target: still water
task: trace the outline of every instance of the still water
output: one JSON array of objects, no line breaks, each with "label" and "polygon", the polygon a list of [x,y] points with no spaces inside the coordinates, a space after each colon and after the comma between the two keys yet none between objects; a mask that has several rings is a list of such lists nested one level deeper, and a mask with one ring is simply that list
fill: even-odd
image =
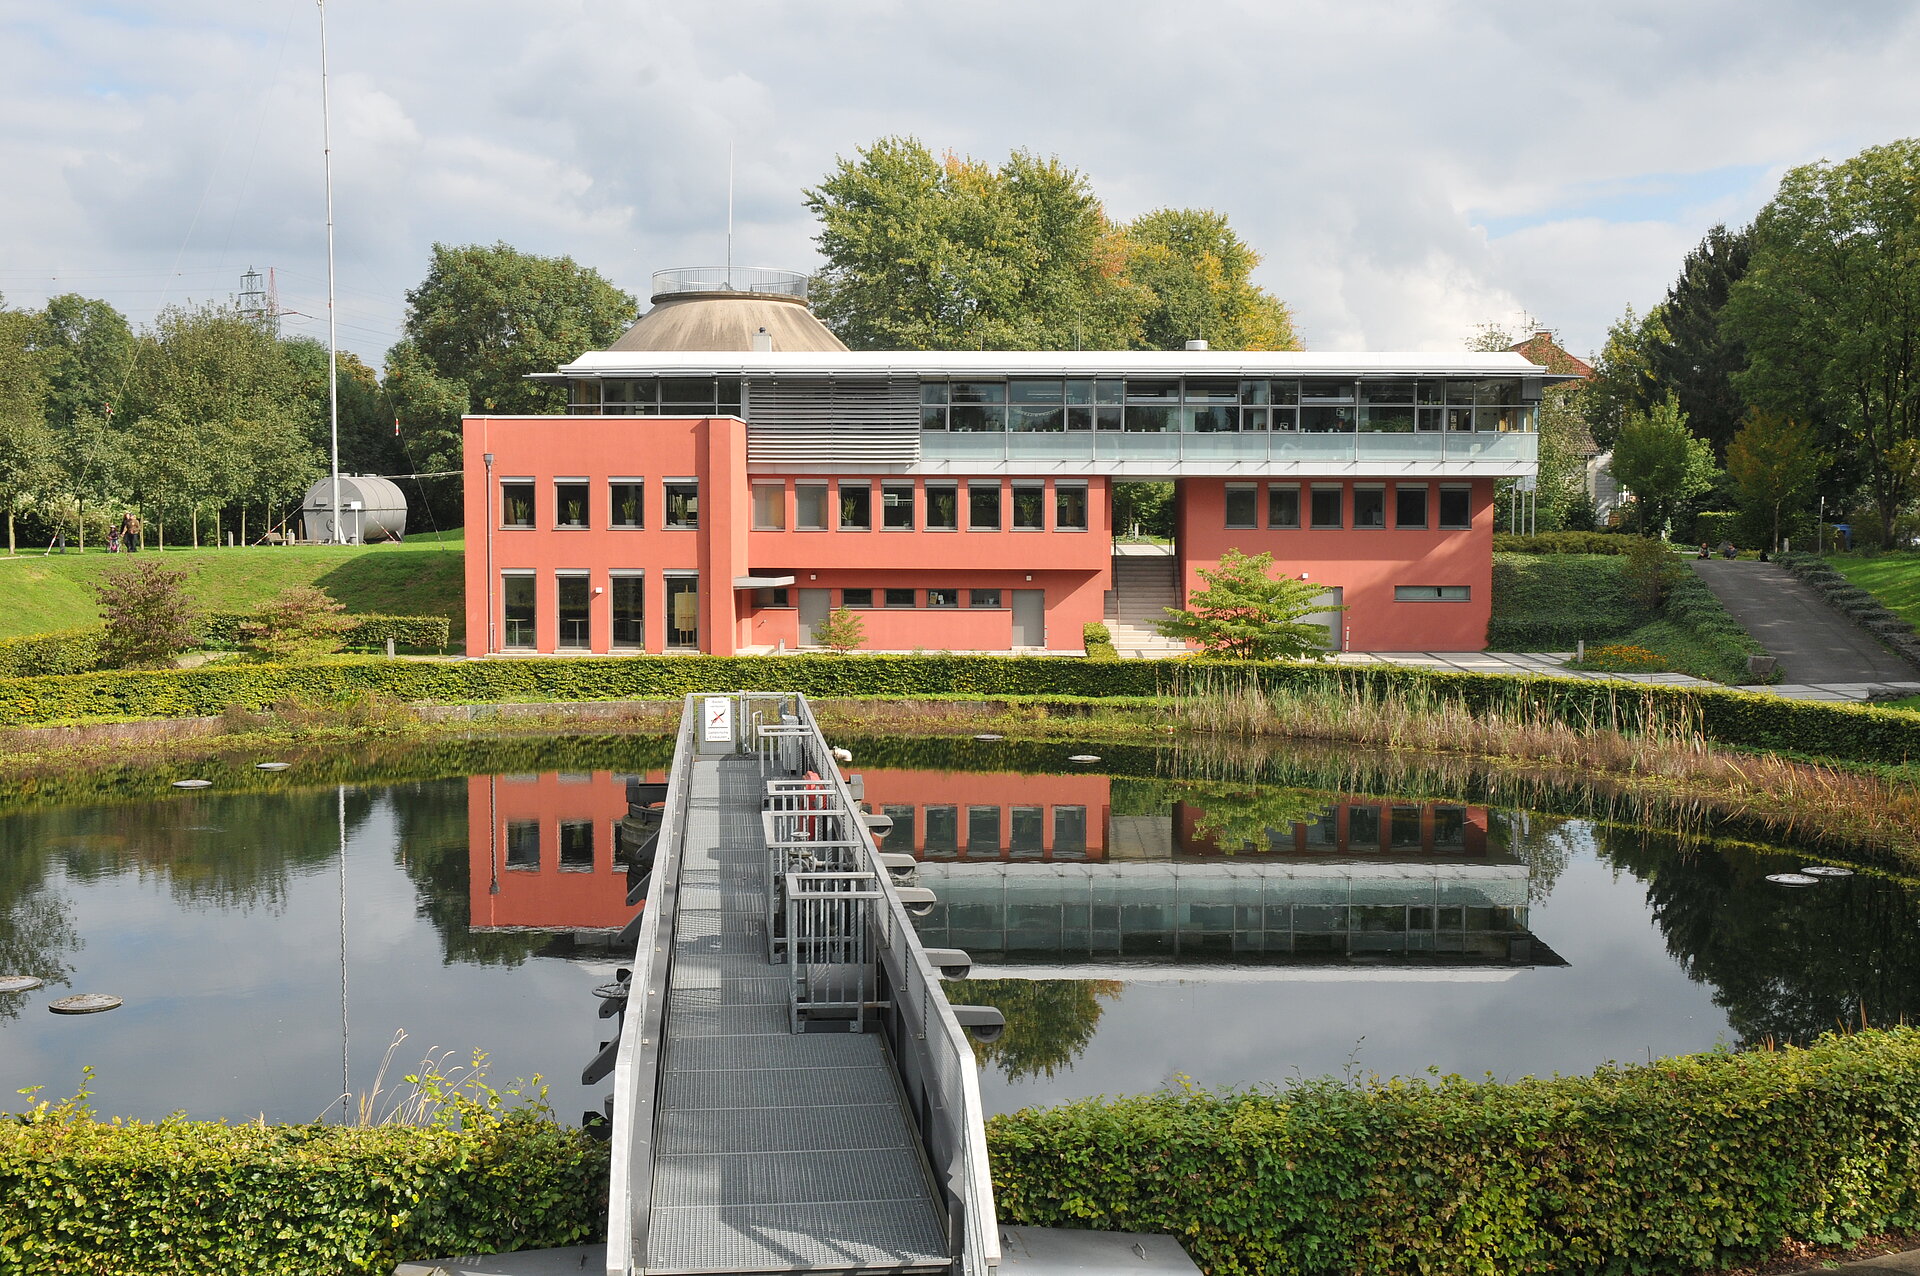
[{"label": "still water", "polygon": [[[1336,1072],[1541,1074],[1748,1042],[1801,1038],[1866,1014],[1877,1023],[1920,1011],[1920,902],[1902,882],[1867,872],[1795,891],[1764,879],[1821,859],[1805,852],[1463,802],[1107,776],[948,769],[921,761],[863,768],[868,802],[894,819],[887,847],[914,850],[941,903],[921,925],[927,943],[968,949],[978,978],[949,986],[955,1000],[1001,1005],[1010,1026],[980,1053],[991,1110],[1172,1084],[1247,1085]],[[0,1087],[69,1094],[91,1065],[97,1113],[309,1120],[338,1110],[339,1095],[395,1086],[432,1049],[459,1065],[484,1050],[495,1085],[542,1073],[563,1119],[599,1107],[607,1086],[581,1088],[577,1074],[613,1030],[591,993],[620,962],[611,938],[631,915],[615,837],[629,773],[606,769],[303,788],[297,768],[265,792],[171,792],[109,805],[33,808],[0,817],[0,972],[46,976],[47,989],[0,999]],[[47,1002],[73,991],[121,995],[123,1009],[79,1018],[47,1013]]]}]

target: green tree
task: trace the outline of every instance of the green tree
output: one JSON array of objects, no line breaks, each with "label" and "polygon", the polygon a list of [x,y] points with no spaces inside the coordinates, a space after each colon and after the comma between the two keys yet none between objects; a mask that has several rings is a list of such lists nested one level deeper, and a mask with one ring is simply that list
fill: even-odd
[{"label": "green tree", "polygon": [[[411,469],[394,431],[395,412],[391,412],[377,372],[351,352],[341,351],[338,358],[339,440],[342,472],[390,475],[405,473]],[[281,340],[292,377],[292,385],[307,440],[324,457],[331,449],[326,346],[306,336]]]},{"label": "green tree", "polygon": [[1003,1012],[1006,1030],[992,1042],[973,1042],[977,1061],[996,1065],[1008,1080],[1054,1076],[1058,1070],[1071,1066],[1092,1040],[1104,1008],[1101,1002],[1118,998],[1124,986],[1119,980],[975,979],[954,986],[969,1004],[994,1006]]},{"label": "green tree", "polygon": [[1167,481],[1138,481],[1134,482],[1114,482],[1113,487],[1114,528],[1118,535],[1128,536],[1137,528],[1142,536],[1170,539],[1174,536],[1175,484]]},{"label": "green tree", "polygon": [[42,312],[41,342],[48,357],[47,421],[57,434],[87,415],[115,424],[126,425],[133,421],[121,401],[134,365],[136,341],[126,318],[107,302],[70,293],[50,298]]},{"label": "green tree", "polygon": [[860,647],[866,639],[863,623],[856,613],[845,607],[832,609],[826,621],[815,626],[814,642],[839,654],[846,654]]},{"label": "green tree", "polygon": [[242,623],[241,630],[248,649],[267,659],[303,660],[338,651],[351,620],[344,615],[344,606],[313,585],[296,585],[283,590],[251,620]]},{"label": "green tree", "polygon": [[1729,232],[1724,225],[1716,225],[1684,261],[1681,273],[1660,307],[1666,336],[1652,343],[1648,352],[1653,375],[1676,397],[1693,433],[1709,442],[1721,458],[1740,427],[1747,408],[1733,380],[1746,366],[1745,347],[1726,330],[1724,315],[1731,290],[1746,273],[1752,250],[1752,228]]},{"label": "green tree", "polygon": [[552,371],[583,353],[608,347],[635,321],[637,300],[569,257],[545,257],[520,252],[503,242],[491,246],[434,244],[427,278],[405,295],[408,306],[401,363],[417,358],[434,376],[464,387],[467,411],[507,414],[545,413],[565,410],[564,393],[544,383],[526,381],[526,374]]},{"label": "green tree", "polygon": [[1754,411],[1727,449],[1727,469],[1741,496],[1743,506],[1770,522],[1772,548],[1778,551],[1783,517],[1798,508],[1812,491],[1824,462],[1812,428],[1786,417]]},{"label": "green tree", "polygon": [[45,419],[47,391],[46,358],[40,346],[41,317],[32,312],[7,309],[0,303],[0,504],[6,513],[8,554],[16,553],[15,516],[25,502],[44,493],[56,478],[54,441]]},{"label": "green tree", "polygon": [[1635,495],[1641,534],[1661,537],[1677,503],[1712,486],[1714,474],[1711,450],[1691,433],[1676,399],[1670,395],[1650,410],[1632,413],[1621,428],[1613,449],[1611,467],[1615,478]]},{"label": "green tree", "polygon": [[110,568],[96,587],[105,628],[100,647],[101,664],[111,668],[151,668],[169,666],[173,656],[194,646],[197,613],[185,591],[186,571],[165,567],[158,559],[128,563]]},{"label": "green tree", "polygon": [[90,411],[83,411],[54,432],[53,443],[60,492],[75,503],[80,545],[84,550],[86,526],[85,515],[89,502],[102,507],[125,497],[132,467],[132,453],[126,437],[105,418]]},{"label": "green tree", "polygon": [[1595,444],[1604,449],[1611,449],[1620,431],[1634,414],[1652,410],[1667,394],[1654,365],[1655,349],[1668,339],[1663,311],[1657,306],[1644,317],[1638,317],[1630,305],[1622,317],[1611,326],[1604,346],[1593,364],[1594,374],[1583,392],[1583,411]]},{"label": "green tree", "polygon": [[936,156],[914,137],[887,137],[837,162],[834,172],[804,196],[821,223],[816,241],[827,264],[815,279],[814,302],[819,316],[855,349],[1068,348],[1125,348],[1138,344],[1144,297],[1123,282],[1125,245],[1080,172],[1020,150],[997,168],[969,158]]},{"label": "green tree", "polygon": [[1920,138],[1868,149],[1841,164],[1818,163],[1792,169],[1756,220],[1749,270],[1732,288],[1726,314],[1729,330],[1747,346],[1748,368],[1734,378],[1735,386],[1753,406],[1820,427],[1827,438],[1858,461],[1879,517],[1883,546],[1892,547],[1896,517],[1916,488],[1916,444],[1920,442],[1920,213]]},{"label": "green tree", "polygon": [[1224,215],[1209,210],[1165,209],[1143,215],[1127,225],[1125,266],[1128,281],[1148,294],[1147,310],[1142,317],[1142,341],[1148,348],[1179,349],[1189,340],[1205,339],[1215,348],[1238,350],[1301,350],[1290,310],[1277,298],[1252,283],[1249,277],[1262,258],[1235,235]]},{"label": "green tree", "polygon": [[1198,569],[1205,587],[1192,593],[1184,610],[1166,609],[1169,618],[1156,625],[1161,636],[1198,642],[1207,654],[1240,659],[1279,659],[1325,654],[1329,636],[1324,626],[1300,621],[1305,616],[1332,609],[1323,604],[1324,586],[1287,577],[1276,579],[1269,575],[1273,556],[1266,552],[1250,556],[1228,548],[1216,569]]},{"label": "green tree", "polygon": [[[1549,338],[1530,335],[1523,342],[1499,323],[1481,323],[1466,342],[1469,350],[1485,353],[1514,351],[1557,374],[1582,377],[1582,380],[1551,383],[1544,389],[1537,417],[1537,468],[1534,507],[1540,531],[1562,530],[1575,509],[1587,503],[1585,464],[1594,447],[1588,421],[1587,370]],[[1499,487],[1500,510],[1495,523],[1503,526],[1518,487],[1512,480],[1503,480]]]}]

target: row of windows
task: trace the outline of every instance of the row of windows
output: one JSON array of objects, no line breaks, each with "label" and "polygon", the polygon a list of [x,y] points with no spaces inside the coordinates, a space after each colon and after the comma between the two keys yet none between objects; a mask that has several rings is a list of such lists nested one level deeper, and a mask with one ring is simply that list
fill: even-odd
[{"label": "row of windows", "polygon": [[[1351,523],[1348,519],[1347,485],[1314,483],[1306,490],[1306,526],[1312,530],[1381,529],[1388,528],[1388,492],[1386,484],[1356,484],[1351,487]],[[1430,516],[1438,515],[1433,525],[1445,530],[1469,529],[1472,525],[1471,488],[1467,485],[1439,485],[1436,501],[1431,500],[1428,484],[1394,484],[1392,507],[1396,529],[1424,529],[1430,526]],[[1296,530],[1302,528],[1302,490],[1299,484],[1266,484],[1266,528],[1270,530]],[[1225,528],[1232,530],[1256,530],[1260,528],[1260,483],[1229,483],[1225,490]]]},{"label": "row of windows", "polygon": [[[558,869],[564,872],[591,872],[594,866],[596,824],[591,820],[560,820],[558,824]],[[542,866],[542,844],[541,823],[537,820],[510,820],[506,822],[504,868],[513,871],[539,871]],[[609,826],[610,846],[618,846],[618,822]]]},{"label": "row of windows", "polygon": [[[561,478],[553,481],[553,527],[561,529],[587,529],[592,525],[590,499],[592,481],[584,478]],[[621,477],[609,481],[609,527],[640,530],[646,526],[646,480],[636,477]],[[663,526],[669,530],[697,530],[699,522],[699,490],[696,478],[668,478],[661,483],[664,504]],[[530,529],[536,526],[536,480],[525,478],[501,479],[500,527],[508,529]]]},{"label": "row of windows", "polygon": [[[924,594],[924,607],[932,609],[953,609],[963,606],[979,609],[999,609],[1003,607],[1003,591],[996,588],[963,590],[955,588],[917,590],[912,588],[845,588],[840,591],[839,605],[851,609],[869,609],[879,607],[897,609],[919,607]],[[784,597],[762,605],[785,606]],[[777,595],[784,595],[785,590],[771,591]]]},{"label": "row of windows", "polygon": [[1003,849],[1019,854],[1038,854],[1046,848],[1047,816],[1051,813],[1052,832],[1051,847],[1056,854],[1085,854],[1088,810],[1084,805],[1011,806],[1004,841],[1000,805],[967,806],[963,826],[960,807],[953,805],[882,805],[880,810],[894,821],[884,840],[886,846],[904,849],[919,848],[930,856],[957,852],[997,854]]},{"label": "row of windows", "polygon": [[[928,380],[921,382],[922,426],[927,429],[967,431],[1118,430],[1160,432],[1302,431],[1307,432],[1529,431],[1535,428],[1534,407],[1524,402],[1520,379],[1288,379],[1220,377],[999,378],[975,380]],[[578,379],[571,384],[571,411],[585,414],[682,416],[743,415],[740,378],[666,378]]]},{"label": "row of windows", "polygon": [[[582,571],[557,571],[552,619],[557,650],[591,650],[594,642],[590,574]],[[502,573],[502,647],[507,650],[535,650],[538,612],[536,572],[512,570]],[[645,577],[641,571],[613,571],[609,577],[611,648],[641,649],[645,647]],[[689,573],[665,577],[666,645],[670,648],[697,648],[699,638],[698,615],[699,597],[697,576]]]},{"label": "row of windows", "polygon": [[[1010,501],[1003,498],[1003,483],[998,480],[973,480],[965,485],[964,499],[958,482],[928,482],[922,488],[911,482],[882,482],[878,485],[879,527],[884,530],[961,531],[963,510],[966,530],[1046,530],[1047,494],[1043,482],[1012,482]],[[875,485],[865,480],[839,480],[830,491],[828,483],[798,481],[793,484],[793,523],[796,530],[871,530],[875,525]],[[755,482],[752,490],[754,530],[786,530],[788,514],[787,485],[783,482]],[[1088,486],[1062,483],[1053,488],[1053,531],[1085,531],[1088,527]]]},{"label": "row of windows", "polygon": [[1234,432],[1375,433],[1529,431],[1534,428],[1533,407],[1522,402],[1518,379],[1459,381],[1246,380],[1222,378],[1103,379],[1027,379],[922,383],[922,429],[968,432],[1052,432],[1086,430],[1145,432]]}]

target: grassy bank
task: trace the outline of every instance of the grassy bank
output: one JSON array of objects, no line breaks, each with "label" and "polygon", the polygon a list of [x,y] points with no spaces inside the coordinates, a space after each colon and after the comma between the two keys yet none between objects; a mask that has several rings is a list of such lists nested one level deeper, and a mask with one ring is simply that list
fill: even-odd
[{"label": "grassy bank", "polygon": [[90,626],[100,622],[93,586],[112,565],[161,559],[169,566],[189,571],[187,591],[204,612],[253,611],[290,585],[314,585],[326,591],[353,614],[445,615],[451,620],[456,645],[464,635],[463,548],[458,540],[415,539],[399,545],[258,547],[234,549],[147,551],[137,556],[116,556],[98,552],[0,557],[0,588],[8,602],[0,611],[0,638]]},{"label": "grassy bank", "polygon": [[1885,608],[1920,628],[1920,552],[1900,552],[1871,555],[1828,555],[1824,561],[1852,582],[1875,596]]}]

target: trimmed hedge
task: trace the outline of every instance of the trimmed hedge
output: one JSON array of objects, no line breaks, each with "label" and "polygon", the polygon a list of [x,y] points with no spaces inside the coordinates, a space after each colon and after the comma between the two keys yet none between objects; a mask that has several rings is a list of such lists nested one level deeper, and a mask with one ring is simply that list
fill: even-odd
[{"label": "trimmed hedge", "polygon": [[1827,1244],[1920,1225],[1920,1031],[1900,1029],[1824,1038],[1805,1049],[1693,1056],[1569,1077],[1514,1082],[1322,1081],[1270,1093],[1170,1093],[1023,1110],[987,1123],[997,1202],[1003,1220],[1028,1225],[1172,1233],[1212,1276],[1264,1273],[1437,1272],[1507,1276],[1575,1272],[1685,1273],[1755,1261],[1791,1240]]},{"label": "trimmed hedge", "polygon": [[1586,554],[1617,555],[1626,554],[1636,537],[1630,534],[1571,531],[1561,531],[1526,535],[1495,532],[1493,547],[1495,553],[1548,554]]},{"label": "trimmed hedge", "polygon": [[[380,649],[390,637],[398,646],[444,650],[449,641],[450,620],[444,616],[351,615],[345,618],[351,622],[341,637],[343,646],[350,649]],[[211,645],[237,647],[246,644],[242,626],[259,619],[259,612],[222,612],[205,615],[198,624],[201,635]]]},{"label": "trimmed hedge", "polygon": [[1583,727],[1616,725],[1629,730],[1648,720],[1686,719],[1719,744],[1893,764],[1920,758],[1920,714],[1709,689],[1363,666],[1245,662],[1090,661],[1040,657],[873,655],[869,656],[548,658],[432,662],[353,658],[304,665],[222,664],[184,671],[116,672],[0,680],[0,727],[86,719],[211,716],[232,705],[255,710],[294,696],[318,701],[372,691],[410,700],[455,703],[534,702],[675,698],[696,690],[790,690],[816,697],[997,697],[1017,695],[1062,695],[1097,699],[1175,694],[1197,669],[1251,678],[1270,690],[1339,688],[1374,697],[1408,695],[1484,709],[1519,707],[1548,713]]},{"label": "trimmed hedge", "polygon": [[9,1273],[388,1273],[406,1259],[573,1245],[604,1236],[606,1206],[605,1146],[530,1113],[514,1112],[457,1129],[433,1126],[234,1125],[188,1121],[102,1123],[69,1114],[51,1119],[33,1112],[0,1123],[0,1269]]},{"label": "trimmed hedge", "polygon": [[99,647],[102,631],[97,628],[78,628],[0,640],[0,678],[80,673],[94,669],[99,661]]},{"label": "trimmed hedge", "polygon": [[[1492,651],[1534,651],[1571,650],[1580,638],[1591,642],[1628,633],[1649,617],[1627,596],[1623,582],[1624,559],[1618,556],[1597,556],[1572,548],[1551,558],[1496,552],[1492,578],[1493,598],[1487,643]],[[1603,538],[1630,544],[1636,537]]]}]

